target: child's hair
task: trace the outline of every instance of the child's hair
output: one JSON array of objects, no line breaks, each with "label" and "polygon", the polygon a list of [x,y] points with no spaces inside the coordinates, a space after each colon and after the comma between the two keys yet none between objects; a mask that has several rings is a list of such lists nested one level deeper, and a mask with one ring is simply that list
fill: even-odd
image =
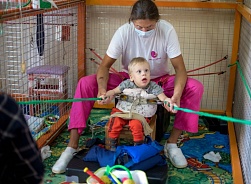
[{"label": "child's hair", "polygon": [[145,58],[141,57],[136,57],[134,58],[130,61],[130,62],[128,66],[128,70],[129,74],[132,72],[132,68],[137,64],[141,64],[145,63],[149,64],[147,60]]}]

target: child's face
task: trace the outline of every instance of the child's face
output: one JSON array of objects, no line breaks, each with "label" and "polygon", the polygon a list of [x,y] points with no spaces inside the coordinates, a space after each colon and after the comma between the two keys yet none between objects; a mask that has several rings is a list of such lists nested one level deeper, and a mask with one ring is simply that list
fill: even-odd
[{"label": "child's face", "polygon": [[143,63],[134,65],[130,74],[130,80],[135,82],[134,83],[140,88],[144,88],[149,84],[150,80],[150,67],[148,63],[145,63],[141,64]]}]

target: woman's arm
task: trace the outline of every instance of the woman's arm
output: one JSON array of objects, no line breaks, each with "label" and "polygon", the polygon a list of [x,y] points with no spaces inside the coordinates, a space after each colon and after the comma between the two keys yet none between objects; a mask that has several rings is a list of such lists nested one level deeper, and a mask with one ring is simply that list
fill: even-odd
[{"label": "woman's arm", "polygon": [[98,91],[98,97],[102,95],[105,95],[107,90],[107,85],[109,77],[109,70],[110,68],[116,60],[116,59],[111,58],[106,54],[103,59],[97,71],[97,75]]},{"label": "woman's arm", "polygon": [[175,103],[178,106],[180,106],[180,99],[182,95],[184,88],[186,84],[187,78],[187,74],[185,66],[182,55],[180,55],[176,57],[171,59],[172,64],[175,70],[176,76],[175,74],[175,79],[174,92],[172,97],[171,98],[171,103]]}]

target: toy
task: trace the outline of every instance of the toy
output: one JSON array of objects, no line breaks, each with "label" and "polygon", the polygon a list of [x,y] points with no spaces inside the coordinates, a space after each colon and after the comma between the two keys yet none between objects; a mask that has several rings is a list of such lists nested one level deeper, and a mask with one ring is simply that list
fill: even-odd
[{"label": "toy", "polygon": [[134,184],[136,183],[132,180],[128,179],[127,180],[122,183],[124,184]]},{"label": "toy", "polygon": [[112,184],[112,182],[107,175],[104,175],[100,177],[102,181],[106,184]]},{"label": "toy", "polygon": [[108,173],[111,175],[111,176],[114,182],[114,183],[118,184],[122,184],[120,180],[111,172]]},{"label": "toy", "polygon": [[99,177],[92,172],[86,167],[83,171],[85,172],[93,178],[99,182],[99,184],[105,184]]},{"label": "toy", "polygon": [[[108,175],[110,174],[112,177],[114,181],[115,179],[116,184],[134,184],[136,183],[133,180],[130,170],[124,166],[120,165],[114,165],[114,166],[110,168],[109,166],[106,167],[106,171],[105,174]],[[117,169],[116,168],[122,169],[126,171],[128,173],[128,177],[130,178],[124,179],[123,183],[115,176],[112,172],[113,169]]]},{"label": "toy", "polygon": [[[145,172],[144,172],[140,170],[135,170],[131,171],[124,166],[120,165],[116,165],[112,167],[108,166],[100,168],[93,174],[97,175],[105,184],[148,184],[148,181]],[[97,181],[97,180],[90,176],[90,177],[87,178],[86,183],[89,184],[99,184]],[[106,180],[102,178],[106,178],[108,180]]]}]

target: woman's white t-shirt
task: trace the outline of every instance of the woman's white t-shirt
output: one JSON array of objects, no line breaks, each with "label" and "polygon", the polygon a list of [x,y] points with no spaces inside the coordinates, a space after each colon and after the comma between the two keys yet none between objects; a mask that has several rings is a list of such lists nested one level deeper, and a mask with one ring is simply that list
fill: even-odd
[{"label": "woman's white t-shirt", "polygon": [[128,65],[131,60],[136,57],[143,57],[149,62],[151,70],[151,79],[152,79],[168,74],[170,71],[168,65],[169,58],[175,58],[181,54],[179,40],[178,42],[178,37],[174,28],[171,24],[164,20],[159,20],[156,25],[155,32],[148,37],[140,37],[136,31],[133,23],[127,23],[121,26],[115,33],[110,43],[107,51],[107,55],[112,58],[117,59],[122,55],[122,71],[128,72]]}]

